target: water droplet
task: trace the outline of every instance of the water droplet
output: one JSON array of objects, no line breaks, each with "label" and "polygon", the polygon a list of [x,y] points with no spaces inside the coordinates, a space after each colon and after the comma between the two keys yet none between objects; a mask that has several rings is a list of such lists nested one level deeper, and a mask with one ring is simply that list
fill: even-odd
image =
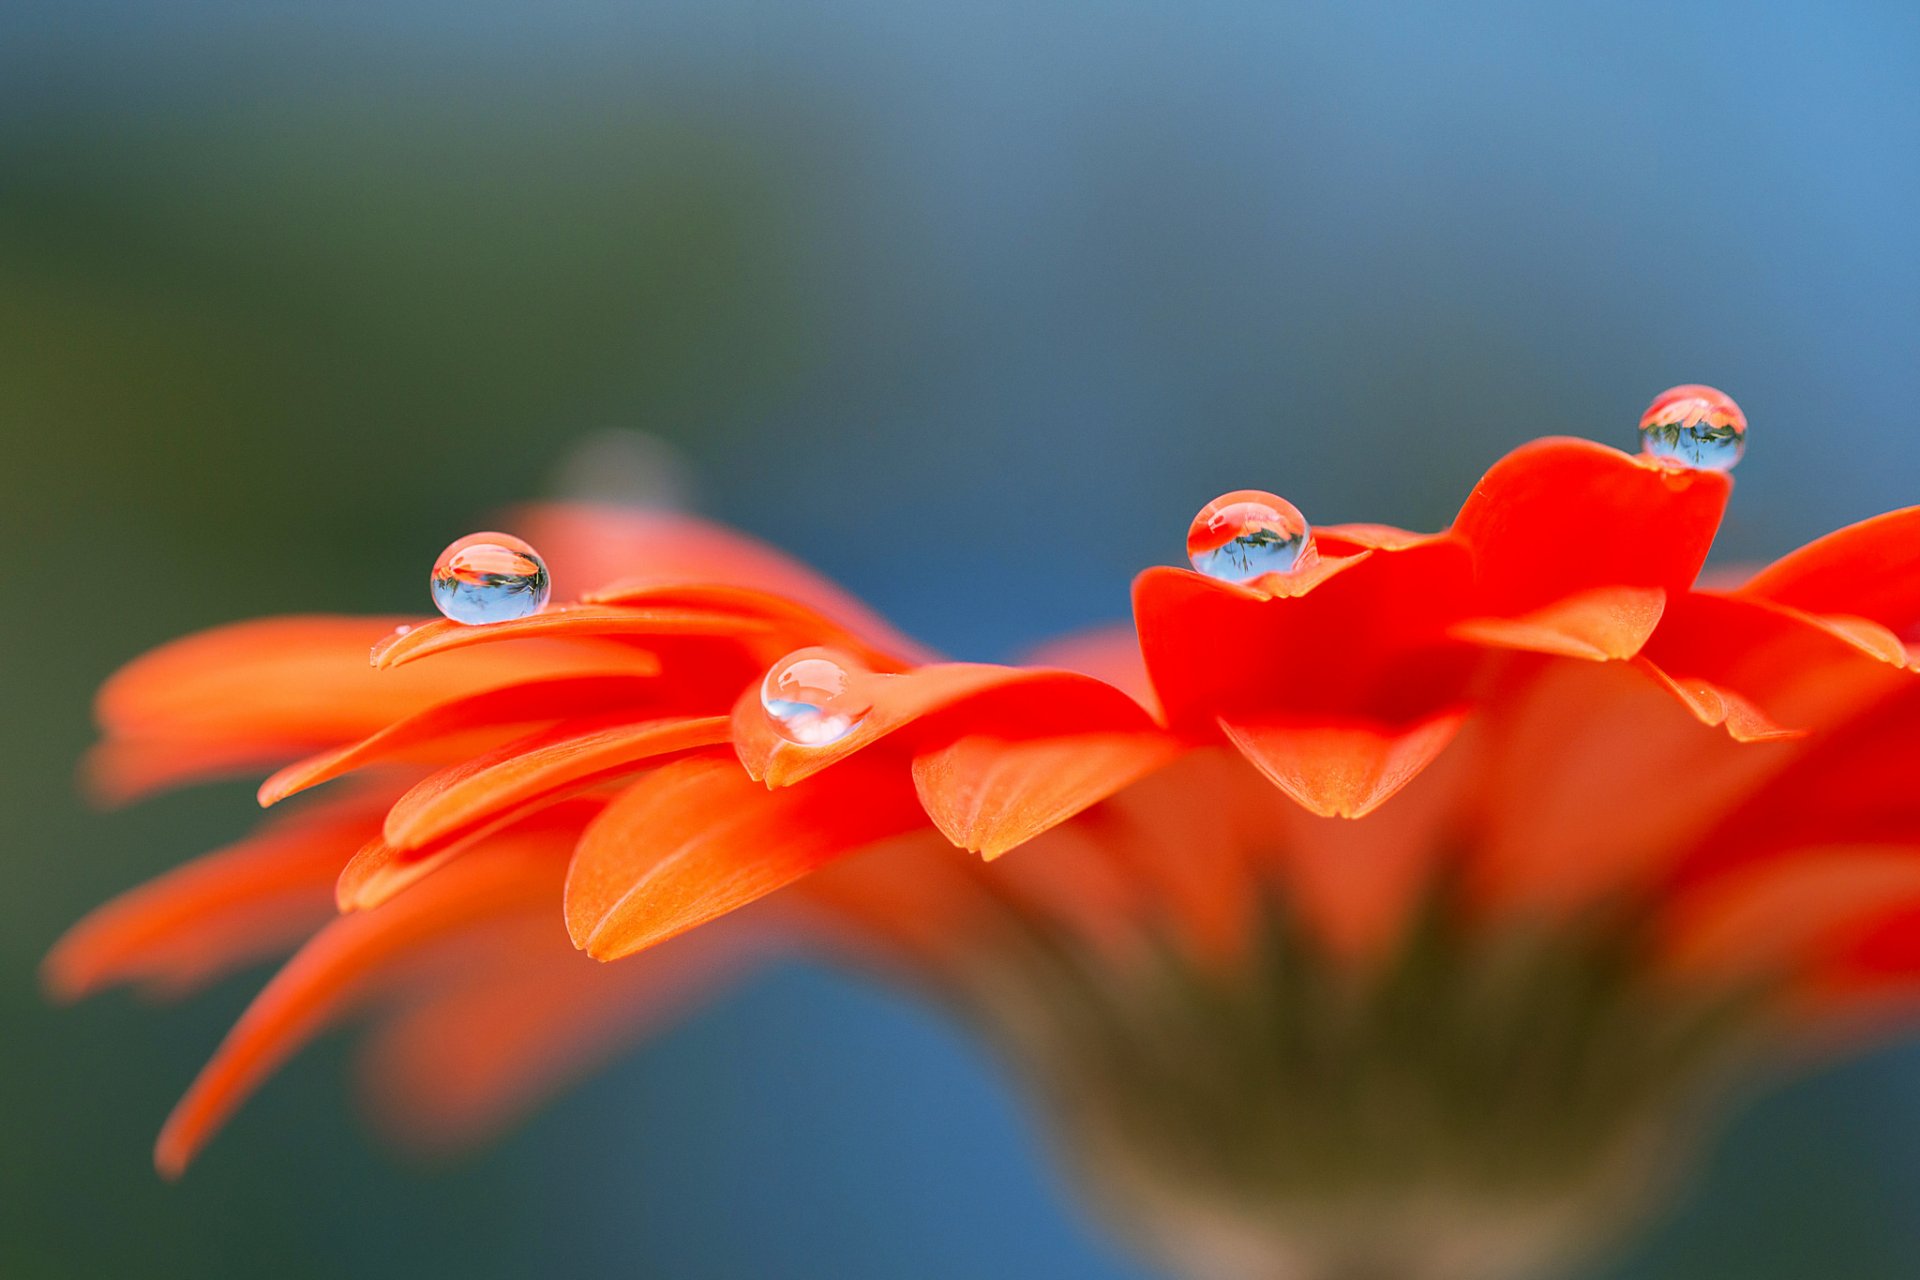
[{"label": "water droplet", "polygon": [[1747,421],[1736,403],[1724,393],[1709,386],[1690,384],[1673,387],[1658,396],[1640,420],[1640,436],[1646,456],[1694,469],[1729,471],[1741,460],[1746,444]]},{"label": "water droplet", "polygon": [[1317,557],[1311,531],[1300,511],[1284,499],[1264,491],[1244,490],[1224,494],[1202,508],[1190,526],[1187,538],[1187,552],[1193,569],[1210,577],[1238,584],[1270,573],[1284,573],[1313,564]]},{"label": "water droplet", "polygon": [[794,652],[773,665],[763,680],[760,703],[777,733],[791,743],[808,746],[827,745],[847,736],[871,709],[871,703],[860,693],[857,676],[863,669],[851,659],[826,648],[808,648]]},{"label": "water droplet", "polygon": [[512,620],[535,614],[548,602],[551,586],[547,566],[527,542],[504,533],[484,532],[468,535],[449,545],[436,560],[431,577],[431,592],[435,606],[452,622],[475,625]]}]

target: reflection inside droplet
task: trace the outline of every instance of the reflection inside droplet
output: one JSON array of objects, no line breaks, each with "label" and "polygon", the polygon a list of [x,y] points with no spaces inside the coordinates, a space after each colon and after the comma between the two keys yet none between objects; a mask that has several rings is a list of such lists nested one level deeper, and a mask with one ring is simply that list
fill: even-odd
[{"label": "reflection inside droplet", "polygon": [[1301,512],[1285,499],[1263,491],[1243,490],[1225,494],[1204,506],[1191,523],[1187,538],[1187,550],[1193,569],[1210,577],[1238,584],[1270,573],[1285,573],[1312,563],[1316,557],[1311,531]]},{"label": "reflection inside droplet", "polygon": [[1689,384],[1671,388],[1657,397],[1640,420],[1640,435],[1644,453],[1654,459],[1694,469],[1729,471],[1739,462],[1745,450],[1747,425],[1744,415],[1732,398],[1710,386]]},{"label": "reflection inside droplet", "polygon": [[431,592],[434,604],[444,616],[458,623],[476,625],[513,620],[537,613],[548,601],[551,588],[547,566],[527,542],[505,533],[484,532],[468,535],[449,545],[436,560],[431,577]]},{"label": "reflection inside droplet", "polygon": [[786,741],[805,746],[825,745],[845,738],[866,715],[872,706],[859,689],[860,666],[845,656],[823,648],[807,648],[786,656],[768,671],[761,688],[761,705],[773,727]]}]

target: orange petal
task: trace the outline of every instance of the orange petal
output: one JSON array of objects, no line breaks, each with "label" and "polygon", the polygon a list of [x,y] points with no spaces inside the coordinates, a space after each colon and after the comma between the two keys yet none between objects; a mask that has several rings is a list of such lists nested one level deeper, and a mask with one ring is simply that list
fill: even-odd
[{"label": "orange petal", "polygon": [[615,582],[630,590],[645,587],[721,586],[734,587],[789,598],[847,627],[878,650],[902,656],[916,655],[920,649],[849,593],[793,557],[740,532],[684,514],[575,504],[525,507],[516,525],[541,549],[557,575],[589,595]]},{"label": "orange petal", "polygon": [[1471,567],[1463,543],[1438,536],[1401,551],[1378,552],[1307,594],[1291,599],[1253,599],[1189,571],[1155,567],[1134,581],[1135,614],[1143,656],[1168,719],[1173,725],[1210,733],[1216,716],[1340,718],[1402,722],[1419,719],[1460,700],[1475,652],[1446,636],[1446,628],[1459,618],[1469,591]]},{"label": "orange petal", "polygon": [[1739,590],[1739,594],[1768,600],[1815,614],[1853,615],[1871,620],[1903,636],[1920,626],[1920,507],[1908,507],[1849,526],[1810,543],[1759,572]]},{"label": "orange petal", "polygon": [[332,738],[268,738],[221,733],[209,738],[172,733],[157,737],[109,738],[89,748],[81,769],[81,784],[92,803],[115,808],[172,787],[258,775],[329,742]]},{"label": "orange petal", "polygon": [[945,975],[961,981],[979,972],[977,944],[983,935],[1005,926],[1007,903],[986,888],[975,860],[954,857],[951,845],[938,833],[930,829],[888,840],[827,866],[795,885],[779,901],[791,898],[803,908],[795,923],[817,922],[815,940],[868,963],[880,957],[912,967],[913,976]]},{"label": "orange petal", "polygon": [[1415,547],[1444,535],[1421,534],[1382,524],[1354,523],[1318,526],[1314,531],[1315,540],[1323,550],[1347,555],[1357,550],[1374,550],[1397,551]]},{"label": "orange petal", "polygon": [[[505,684],[578,668],[577,653],[540,645],[462,657],[457,661],[392,677],[368,670],[367,656],[371,645],[393,634],[396,618],[286,617],[234,624],[172,642],[133,661],[107,681],[96,700],[96,712],[103,729],[114,737],[203,741],[225,738],[283,740],[311,745],[355,739],[435,703]],[[623,668],[647,670],[652,659],[634,652]]]},{"label": "orange petal", "polygon": [[727,742],[728,722],[724,716],[633,721],[621,712],[561,722],[426,778],[403,795],[388,812],[384,838],[400,849],[419,849],[435,841],[521,808],[528,802],[570,791],[629,772],[661,757]]},{"label": "orange petal", "polygon": [[663,637],[696,636],[724,639],[763,635],[769,630],[765,621],[740,614],[708,610],[668,608],[646,609],[583,605],[555,605],[529,617],[477,626],[437,619],[385,635],[371,650],[372,664],[381,669],[400,667],[423,658],[462,649],[533,639],[561,640],[569,642],[602,642],[602,657],[624,657],[624,664],[642,674],[657,671],[659,664],[645,650],[632,647],[631,641]]},{"label": "orange petal", "polygon": [[881,647],[867,632],[841,624],[811,606],[787,597],[744,587],[708,584],[660,586],[651,577],[602,587],[587,597],[588,603],[655,609],[678,609],[732,613],[761,622],[769,634],[779,636],[781,652],[812,646],[842,648],[854,653],[876,669],[894,670],[940,660],[930,651],[888,630],[882,634],[889,644]]},{"label": "orange petal", "polygon": [[1132,624],[1128,622],[1095,628],[1057,638],[1026,652],[1023,665],[1054,668],[1077,672],[1120,689],[1156,715],[1159,709],[1140,649],[1138,637]]},{"label": "orange petal", "polygon": [[1920,771],[1920,742],[1913,730],[1920,707],[1920,685],[1904,680],[1896,692],[1845,723],[1807,739],[1745,804],[1723,814],[1710,831],[1686,843],[1686,859],[1675,869],[1675,881],[1682,885],[1711,880],[1741,866],[1803,856],[1805,851],[1840,846],[1920,846],[1920,791],[1912,783]]},{"label": "orange petal", "polygon": [[336,906],[341,913],[372,910],[484,842],[490,847],[511,842],[530,848],[549,848],[557,857],[569,853],[585,826],[605,808],[606,800],[593,796],[577,796],[559,800],[543,795],[494,816],[479,825],[466,827],[416,848],[398,848],[377,834],[360,847],[339,871],[335,887]]},{"label": "orange petal", "polygon": [[1482,617],[1456,624],[1451,631],[1456,637],[1485,645],[1597,661],[1628,659],[1638,653],[1652,635],[1665,608],[1666,592],[1659,587],[1601,587],[1581,592],[1514,618]]},{"label": "orange petal", "polygon": [[954,844],[992,860],[1171,762],[1183,750],[1176,739],[1158,730],[1075,734],[1016,743],[976,734],[915,756],[912,769],[916,790],[928,816]]},{"label": "orange petal", "polygon": [[1692,591],[1671,601],[1662,625],[1643,651],[1641,668],[1652,672],[1705,723],[1722,723],[1737,737],[1778,737],[1782,726],[1793,729],[1831,725],[1903,683],[1908,677],[1858,631],[1838,631],[1824,620],[1758,598]]},{"label": "orange petal", "polygon": [[268,807],[294,794],[366,766],[406,758],[424,748],[445,747],[471,737],[475,731],[564,718],[590,712],[663,703],[662,682],[646,677],[621,674],[587,674],[524,682],[435,705],[349,745],[298,761],[270,777],[258,791],[259,804]]},{"label": "orange petal", "polygon": [[1920,904],[1920,851],[1907,847],[1827,847],[1794,857],[1740,868],[1689,891],[1667,905],[1662,923],[1664,962],[1686,978],[1741,978],[1789,971],[1809,963],[1814,953],[1846,931],[1887,912],[1891,903]]},{"label": "orange petal", "polygon": [[1476,615],[1507,617],[1523,615],[1571,595],[1601,587],[1656,588],[1678,594],[1692,585],[1711,545],[1730,492],[1731,479],[1722,473],[1664,468],[1589,441],[1553,437],[1521,446],[1493,466],[1473,491],[1453,524],[1453,531],[1471,547],[1475,559]]},{"label": "orange petal", "polygon": [[1441,713],[1405,729],[1360,723],[1236,722],[1221,718],[1221,728],[1241,753],[1287,794],[1311,812],[1324,817],[1359,818],[1374,810],[1414,779],[1453,740],[1465,718],[1463,711]]},{"label": "orange petal", "polygon": [[379,984],[395,965],[423,947],[490,917],[528,909],[554,890],[562,865],[558,859],[503,856],[465,859],[458,873],[436,877],[432,887],[397,900],[384,910],[334,919],[300,950],[253,1001],[169,1117],[156,1144],[155,1165],[167,1178],[177,1178],[200,1148],[254,1089],[297,1049]]},{"label": "orange petal", "polygon": [[73,1000],[117,982],[139,981],[168,994],[185,992],[251,961],[279,952],[308,934],[331,914],[330,885],[351,850],[379,829],[387,794],[345,796],[270,824],[246,840],[180,866],[94,910],[62,936],[42,965],[43,982],[56,999]]},{"label": "orange petal", "polygon": [[770,793],[751,782],[731,761],[692,759],[662,768],[633,784],[587,829],[576,852],[566,886],[566,919],[574,943],[599,960],[612,960],[653,945],[756,900],[855,850],[924,824],[925,820],[904,777],[891,770],[851,765],[797,787]]},{"label": "orange petal", "polygon": [[907,726],[941,714],[939,729],[954,735],[978,731],[1012,739],[1071,731],[1147,727],[1152,723],[1139,704],[1118,689],[1078,673],[1051,669],[956,663],[922,667],[903,674],[859,673],[854,691],[870,702],[870,710],[845,737],[827,744],[798,745],[779,737],[763,711],[758,686],[745,690],[734,707],[731,737],[747,773],[773,787],[786,787],[807,778]]},{"label": "orange petal", "polygon": [[1751,702],[1734,691],[1723,688],[1697,676],[1675,677],[1643,657],[1636,662],[1637,667],[1681,702],[1703,725],[1723,727],[1735,742],[1758,742],[1786,740],[1805,736],[1808,731],[1779,725]]},{"label": "orange petal", "polygon": [[690,1007],[738,977],[765,949],[758,939],[724,928],[709,929],[618,965],[601,965],[573,948],[548,911],[525,919],[512,919],[463,939],[446,977],[417,1000],[384,1014],[362,1050],[360,1076],[381,1130],[416,1151],[439,1154],[465,1149],[500,1132],[543,1100],[627,1046],[661,1029]]}]

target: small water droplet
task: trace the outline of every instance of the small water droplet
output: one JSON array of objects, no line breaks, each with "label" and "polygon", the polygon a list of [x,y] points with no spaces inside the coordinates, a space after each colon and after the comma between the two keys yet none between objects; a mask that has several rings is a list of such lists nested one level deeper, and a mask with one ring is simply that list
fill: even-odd
[{"label": "small water droplet", "polygon": [[1729,471],[1741,460],[1746,444],[1747,421],[1736,403],[1726,394],[1710,386],[1690,384],[1672,387],[1655,399],[1642,418],[1639,427],[1644,453],[1651,458],[1694,469]]},{"label": "small water droplet", "polygon": [[1226,493],[1203,507],[1190,524],[1186,548],[1194,570],[1213,578],[1240,584],[1269,573],[1284,573],[1311,565],[1317,558],[1311,531],[1301,512],[1285,499],[1264,491],[1244,490]]},{"label": "small water droplet", "polygon": [[764,678],[761,691],[761,705],[778,735],[790,742],[808,747],[834,743],[849,734],[871,709],[871,703],[861,694],[857,677],[863,669],[851,659],[832,650],[818,647],[798,650],[773,665]]},{"label": "small water droplet", "polygon": [[460,624],[475,625],[512,620],[537,613],[549,600],[551,585],[546,564],[528,543],[507,533],[481,532],[458,539],[443,551],[432,568],[431,591],[434,603],[443,615]]}]

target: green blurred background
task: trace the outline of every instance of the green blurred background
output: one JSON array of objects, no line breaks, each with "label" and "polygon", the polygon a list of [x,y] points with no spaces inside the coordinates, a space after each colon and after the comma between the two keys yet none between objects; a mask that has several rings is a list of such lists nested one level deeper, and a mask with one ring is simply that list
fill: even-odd
[{"label": "green blurred background", "polygon": [[[83,0],[0,10],[0,531],[10,548],[0,780],[11,888],[0,902],[0,1276],[172,1275],[1133,1276],[1083,1227],[990,1065],[934,1017],[843,977],[786,969],[707,1011],[492,1150],[444,1169],[406,1166],[362,1136],[331,1040],[271,1083],[181,1186],[161,1186],[146,1163],[154,1128],[260,977],[161,1012],[114,995],[64,1012],[43,1006],[32,969],[57,932],[101,898],[246,828],[248,788],[219,785],[102,816],[74,796],[92,688],[118,663],[179,632],[260,612],[420,610],[434,551],[505,504],[546,491],[572,447],[603,428],[641,429],[679,449],[702,508],[799,551],[950,652],[996,658],[1057,629],[1124,615],[1130,572],[1177,557],[1187,516],[1216,491],[1250,485],[1286,492],[1313,517],[1438,525],[1499,448],[1550,430],[1625,442],[1653,391],[1698,378],[1732,390],[1755,424],[1723,553],[1754,558],[1920,494],[1910,414],[1920,379],[1920,21],[1906,4],[1627,5],[1613,9],[1305,4],[555,4],[515,9],[432,0],[292,6]],[[1606,1277],[1920,1277],[1920,1051],[1907,1045],[1762,1096],[1714,1151],[1705,1181]]]}]

